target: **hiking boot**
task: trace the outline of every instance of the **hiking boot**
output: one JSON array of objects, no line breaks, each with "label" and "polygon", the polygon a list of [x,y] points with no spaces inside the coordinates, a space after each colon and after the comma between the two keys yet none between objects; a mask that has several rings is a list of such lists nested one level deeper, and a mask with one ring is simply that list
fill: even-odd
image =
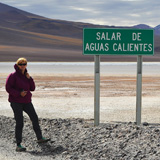
[{"label": "hiking boot", "polygon": [[45,143],[51,140],[48,138],[49,139],[42,137],[42,139],[37,140],[37,143]]},{"label": "hiking boot", "polygon": [[19,144],[16,148],[16,151],[19,152],[26,151],[26,148],[20,145]]}]

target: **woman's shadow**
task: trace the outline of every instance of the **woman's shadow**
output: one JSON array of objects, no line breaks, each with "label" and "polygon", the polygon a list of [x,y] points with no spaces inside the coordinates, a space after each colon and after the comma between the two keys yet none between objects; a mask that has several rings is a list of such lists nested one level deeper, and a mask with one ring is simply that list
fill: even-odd
[{"label": "woman's shadow", "polygon": [[26,151],[29,153],[33,155],[34,156],[54,156],[58,154],[60,154],[65,151],[68,149],[66,149],[62,146],[58,145],[60,146],[53,146],[48,143],[41,143],[43,144],[38,144],[38,145],[41,149],[41,151],[35,151],[37,150],[30,151]]}]

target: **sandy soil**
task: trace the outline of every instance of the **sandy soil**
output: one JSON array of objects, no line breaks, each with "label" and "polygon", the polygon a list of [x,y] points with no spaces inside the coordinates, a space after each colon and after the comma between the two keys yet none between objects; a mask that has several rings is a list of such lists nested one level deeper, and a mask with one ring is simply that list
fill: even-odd
[{"label": "sandy soil", "polygon": [[[52,74],[54,75],[40,75],[32,74],[36,84],[36,90],[33,94],[33,103],[36,109],[39,116],[43,118],[79,118],[94,119],[94,79],[93,75],[72,75],[71,74],[69,78],[66,74],[62,75]],[[100,118],[101,122],[134,122],[136,115],[136,76],[105,76],[101,75],[101,85],[100,114]],[[160,77],[156,76],[152,77],[143,77],[142,110],[142,122],[156,123],[160,123],[160,117],[159,119],[160,111]],[[7,75],[5,74],[1,74],[0,85],[0,114],[13,117],[12,111],[7,100],[8,95],[5,91],[5,82]]]}]

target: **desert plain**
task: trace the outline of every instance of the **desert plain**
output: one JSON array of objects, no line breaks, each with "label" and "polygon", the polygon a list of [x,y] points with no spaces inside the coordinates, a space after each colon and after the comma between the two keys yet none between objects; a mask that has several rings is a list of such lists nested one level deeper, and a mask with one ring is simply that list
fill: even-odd
[{"label": "desert plain", "polygon": [[[32,63],[32,67],[29,70],[31,75],[34,79],[36,84],[36,89],[33,93],[32,101],[40,118],[75,118],[94,119],[94,66],[89,66],[90,70],[85,71],[80,71],[83,67],[76,65],[77,66],[72,65],[70,70],[66,71],[67,66],[59,64],[54,66],[55,70],[48,73],[49,69],[44,72],[41,70],[45,70],[45,66],[37,72]],[[133,66],[122,66],[123,70],[129,70],[127,71],[121,71],[119,72],[115,71],[115,67],[119,68],[118,64],[114,66],[111,65],[108,70],[104,73],[106,69],[102,68],[102,72],[100,76],[101,81],[100,84],[100,123],[111,122],[135,122],[136,118],[136,64]],[[155,123],[160,123],[160,77],[158,73],[158,68],[155,73],[153,69],[153,73],[151,65],[149,72],[146,72],[148,66],[144,66],[144,72],[142,80],[142,122]],[[8,101],[8,95],[5,90],[5,83],[8,73],[3,73],[1,69],[0,78],[0,114],[3,115],[13,117],[13,114]]]}]

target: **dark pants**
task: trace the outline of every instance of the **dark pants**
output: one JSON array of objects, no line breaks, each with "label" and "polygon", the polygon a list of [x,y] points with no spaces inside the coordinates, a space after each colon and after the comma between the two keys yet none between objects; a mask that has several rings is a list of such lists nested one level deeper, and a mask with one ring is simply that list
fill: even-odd
[{"label": "dark pants", "polygon": [[32,103],[26,103],[28,104],[22,103],[18,103],[12,102],[11,104],[12,110],[13,108],[14,116],[16,121],[15,132],[15,136],[17,144],[20,144],[22,141],[22,132],[24,123],[23,122],[23,111],[25,111],[28,115],[30,118],[32,122],[33,128],[35,132],[37,139],[41,139],[42,138],[42,134],[39,124],[38,117],[36,113]]}]

